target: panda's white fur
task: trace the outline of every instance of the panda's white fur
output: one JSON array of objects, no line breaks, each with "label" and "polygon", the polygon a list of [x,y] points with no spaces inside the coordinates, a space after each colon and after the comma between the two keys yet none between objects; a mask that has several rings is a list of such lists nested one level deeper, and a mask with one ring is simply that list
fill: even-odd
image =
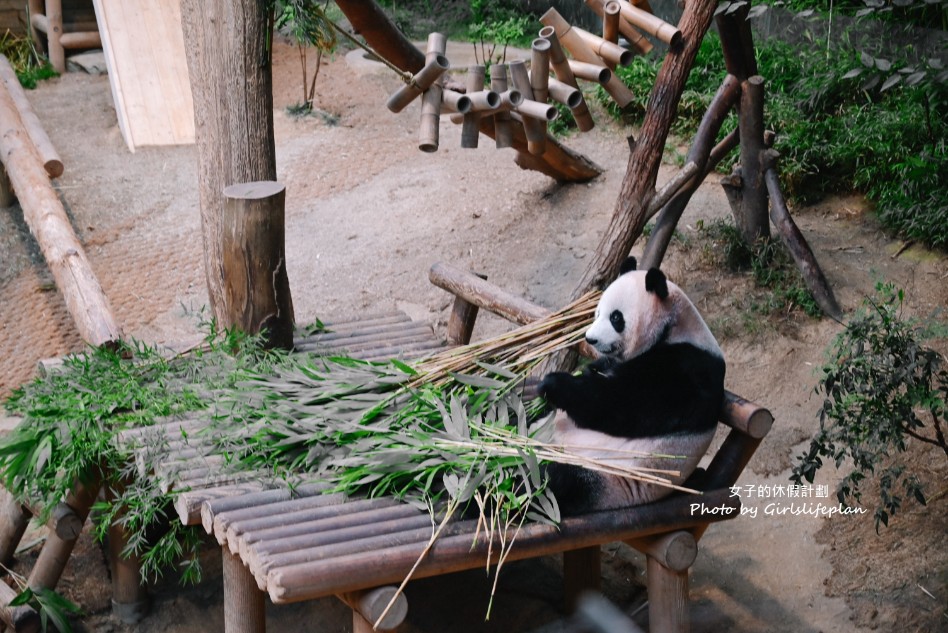
[{"label": "panda's white fur", "polygon": [[[602,356],[581,375],[549,374],[541,385],[541,393],[558,409],[554,422],[554,440],[570,448],[572,452],[621,466],[677,471],[677,475],[667,475],[676,485],[684,482],[697,466],[712,439],[723,396],[724,362],[720,347],[691,301],[678,286],[667,281],[659,270],[635,271],[631,257],[624,273],[603,292],[593,323],[586,333],[586,339]],[[671,488],[571,467],[551,467],[551,485],[567,512],[623,507],[646,503],[670,494]],[[659,458],[653,455],[675,455],[682,459]]]}]

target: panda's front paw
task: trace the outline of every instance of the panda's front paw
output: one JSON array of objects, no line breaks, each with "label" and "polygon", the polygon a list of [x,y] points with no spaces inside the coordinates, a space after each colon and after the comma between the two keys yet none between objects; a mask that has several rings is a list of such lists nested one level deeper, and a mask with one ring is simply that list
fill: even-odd
[{"label": "panda's front paw", "polygon": [[567,394],[571,384],[574,379],[570,374],[563,372],[554,372],[546,375],[539,385],[539,394],[550,404],[557,408],[562,409],[566,409]]}]

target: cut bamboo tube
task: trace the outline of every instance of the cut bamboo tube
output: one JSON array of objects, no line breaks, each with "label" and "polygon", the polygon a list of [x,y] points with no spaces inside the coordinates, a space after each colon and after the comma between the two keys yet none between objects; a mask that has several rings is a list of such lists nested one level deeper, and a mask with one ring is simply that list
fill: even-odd
[{"label": "cut bamboo tube", "polygon": [[[651,42],[627,20],[621,18],[621,6],[620,9],[620,18],[618,21],[618,26],[619,32],[639,54],[643,55],[647,54],[654,48]],[[586,4],[601,18],[605,21],[605,0],[585,0]],[[609,0],[610,4],[616,0]]]},{"label": "cut bamboo tube", "polygon": [[[531,50],[532,54],[531,59],[530,82],[534,100],[542,104],[547,104],[549,97],[549,92],[548,88],[550,68],[550,51],[551,45],[549,41],[543,38],[537,38],[532,41]],[[547,120],[553,120],[540,118],[543,132],[547,134]]]},{"label": "cut bamboo tube", "polygon": [[[494,116],[495,142],[495,147],[499,149],[512,147],[513,141],[509,111],[505,106],[503,96],[501,99],[502,107]],[[507,65],[500,63],[496,63],[491,66],[490,73],[490,84],[491,90],[501,95],[508,90]],[[473,315],[476,315],[476,307]]]},{"label": "cut bamboo tube", "polygon": [[0,157],[20,202],[25,220],[41,249],[69,311],[83,340],[95,347],[117,343],[122,335],[109,303],[74,232],[58,195],[49,182],[49,178],[23,125],[10,93],[5,89],[0,89]]},{"label": "cut bamboo tube", "polygon": [[399,113],[416,98],[420,96],[447,71],[450,65],[446,57],[442,55],[433,55],[420,72],[414,75],[410,82],[401,87],[391,95],[386,103],[387,108],[394,113]]},{"label": "cut bamboo tube", "polygon": [[56,178],[62,175],[64,166],[59,155],[45,131],[38,117],[35,113],[13,69],[5,56],[0,55],[0,77],[18,111],[24,127],[32,143],[43,162],[44,167],[49,177]]},{"label": "cut bamboo tube", "polygon": [[41,621],[38,613],[31,607],[27,605],[13,607],[7,606],[18,596],[18,592],[3,582],[0,582],[0,619],[15,633],[38,633],[41,629]]},{"label": "cut bamboo tube", "polygon": [[470,112],[474,112],[481,113],[495,110],[501,105],[501,98],[498,93],[490,90],[479,90],[468,94],[471,104]]},{"label": "cut bamboo tube", "polygon": [[497,111],[504,111],[508,112],[513,110],[524,101],[523,95],[517,90],[509,89],[500,94],[501,103]]},{"label": "cut bamboo tube", "polygon": [[[462,120],[461,143],[461,148],[475,148],[478,146],[479,134],[479,127],[480,115],[474,112],[471,112],[464,115]],[[468,67],[466,88],[469,95],[482,91],[485,84],[485,66],[481,65],[473,65]]]},{"label": "cut bamboo tube", "polygon": [[378,623],[377,631],[391,631],[400,626],[407,616],[408,608],[407,599],[394,585],[361,591],[345,593],[337,595],[343,602],[352,608],[355,616],[361,616],[363,622],[367,627],[359,631],[354,624],[353,633],[368,633],[375,630],[374,624]]},{"label": "cut bamboo tube", "polygon": [[573,60],[569,60],[569,66],[575,77],[589,81],[595,82],[605,86],[614,76],[612,72],[607,66],[597,63],[590,63]]},{"label": "cut bamboo tube", "polygon": [[582,94],[578,89],[563,82],[555,78],[550,78],[548,85],[550,97],[557,102],[567,106],[572,110],[578,107],[582,102]]},{"label": "cut bamboo tube", "polygon": [[[578,61],[602,65],[602,59],[587,45],[583,39],[572,27],[555,9],[551,8],[540,19],[541,23],[554,28],[557,36],[562,44],[572,55]],[[633,100],[633,95],[617,76],[612,75],[611,79],[602,86],[620,107],[624,107]]]},{"label": "cut bamboo tube", "polygon": [[[542,155],[545,149],[547,135],[543,124],[538,120],[530,116],[522,120],[529,153],[535,155]],[[515,87],[523,96],[525,101],[533,101],[533,93],[528,72],[523,61],[517,60],[509,64],[511,79]]]},{"label": "cut bamboo tube", "polygon": [[525,99],[519,104],[512,109],[523,116],[532,118],[544,124],[557,118],[558,114],[556,107],[547,103],[543,103],[533,100]]},{"label": "cut bamboo tube", "polygon": [[626,0],[616,0],[620,5],[622,18],[669,45],[674,47],[679,45],[681,41],[681,31],[676,27],[671,25],[657,17],[635,6]]},{"label": "cut bamboo tube", "polygon": [[[550,27],[545,27],[539,31],[539,36],[550,41],[550,60],[554,73],[559,81],[578,90],[578,85],[569,65],[554,28]],[[590,131],[594,126],[594,122],[589,112],[588,107],[580,92],[580,104],[571,109],[573,116],[577,123],[578,128],[582,131]]]},{"label": "cut bamboo tube", "polygon": [[611,0],[603,5],[602,21],[603,19],[603,33],[602,38],[607,41],[616,44],[618,43],[620,15],[621,10],[619,4],[613,0]]},{"label": "cut bamboo tube", "polygon": [[456,91],[448,89],[442,89],[442,103],[443,109],[451,112],[463,114],[468,112],[471,107],[470,98],[466,95]]},{"label": "cut bamboo tube", "polygon": [[[422,97],[421,118],[419,136],[419,149],[424,152],[429,153],[437,151],[439,144],[439,137],[440,115],[443,89],[440,77],[424,91]],[[426,65],[439,58],[443,58],[446,50],[446,39],[444,35],[436,32],[429,34],[426,57]]]},{"label": "cut bamboo tube", "polygon": [[634,57],[633,53],[619,45],[578,27],[573,26],[573,29],[583,40],[610,68],[614,68],[618,65],[623,66],[628,66]]}]

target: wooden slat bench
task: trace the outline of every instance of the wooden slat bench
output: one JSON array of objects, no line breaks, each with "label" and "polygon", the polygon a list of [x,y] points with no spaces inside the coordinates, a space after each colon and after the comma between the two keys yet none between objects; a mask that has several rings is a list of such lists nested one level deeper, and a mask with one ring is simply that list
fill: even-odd
[{"label": "wooden slat bench", "polygon": [[[223,548],[226,633],[264,633],[266,594],[276,605],[336,595],[353,608],[354,632],[366,633],[396,592],[389,584],[403,580],[433,534],[428,514],[391,499],[348,499],[324,492],[326,486],[302,479],[290,490],[285,482],[273,480],[257,472],[227,472],[200,446],[208,440],[198,432],[210,422],[204,413],[122,433],[120,441],[142,453],[136,458],[143,475],[147,464],[161,464],[152,472],[173,495],[178,519],[187,525],[202,525]],[[688,571],[697,553],[697,542],[710,523],[738,516],[740,501],[729,490],[772,425],[771,413],[730,393],[719,417],[728,435],[709,463],[703,477],[689,482],[702,496],[680,494],[643,506],[566,518],[558,529],[533,523],[522,528],[508,561],[563,552],[567,600],[573,599],[584,589],[599,584],[599,545],[622,540],[646,554],[650,630],[682,633],[688,630]],[[371,359],[416,358],[444,347],[428,326],[417,324],[402,314],[384,314],[347,322],[326,323],[326,330],[297,340],[298,349]],[[457,296],[448,327],[448,345],[468,343],[479,306],[522,324],[543,317],[549,312],[496,288],[476,276],[446,265],[435,265],[430,279]],[[484,566],[489,544],[482,538],[475,543],[476,522],[458,519],[450,524],[412,576],[419,578]],[[114,555],[113,560],[113,604],[122,619],[133,620],[143,614],[144,596],[138,588],[137,564]],[[74,543],[52,534],[41,555],[67,561]],[[382,630],[394,629],[407,615],[407,602],[402,595],[382,624]],[[9,521],[0,527],[0,556],[20,541]],[[75,491],[76,515],[83,521],[91,504],[88,491]],[[728,514],[694,515],[690,504],[697,502],[730,509]],[[54,567],[41,586],[54,587],[63,567]],[[123,536],[118,527],[109,536],[120,546]],[[1,510],[29,513],[9,502]]]}]

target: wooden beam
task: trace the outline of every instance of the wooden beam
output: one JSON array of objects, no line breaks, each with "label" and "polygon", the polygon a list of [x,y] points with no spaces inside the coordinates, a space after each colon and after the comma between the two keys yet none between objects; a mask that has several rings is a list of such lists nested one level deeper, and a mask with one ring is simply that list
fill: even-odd
[{"label": "wooden beam", "polygon": [[49,183],[49,177],[25,129],[10,93],[5,88],[0,90],[0,157],[23,210],[24,217],[40,247],[81,337],[90,345],[97,346],[113,344],[121,339],[122,334],[107,298],[75,233],[57,194]]},{"label": "wooden beam", "polygon": [[522,325],[548,316],[550,311],[525,300],[498,287],[473,274],[448,264],[436,263],[430,268],[429,277],[431,283],[460,297],[471,303],[509,320]]},{"label": "wooden beam", "polygon": [[14,70],[5,56],[0,55],[0,79],[8,92],[19,114],[24,127],[43,163],[45,169],[50,178],[56,178],[62,175],[64,168],[61,158],[50,140],[24,91]]}]

